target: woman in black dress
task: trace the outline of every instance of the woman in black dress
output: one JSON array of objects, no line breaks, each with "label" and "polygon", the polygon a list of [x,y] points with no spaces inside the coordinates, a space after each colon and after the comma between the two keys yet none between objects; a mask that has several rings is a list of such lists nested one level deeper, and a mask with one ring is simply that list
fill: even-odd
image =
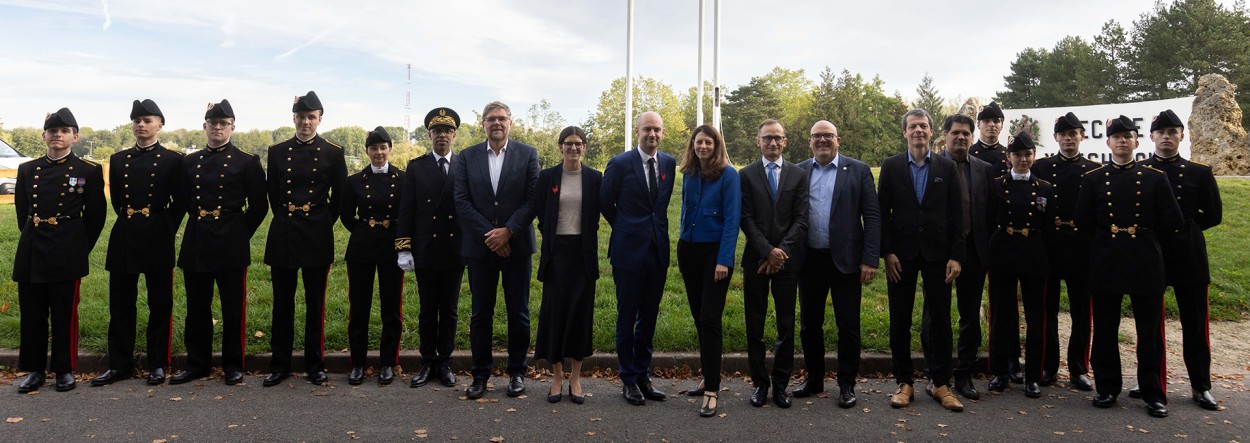
[{"label": "woman in black dress", "polygon": [[535,357],[552,363],[553,381],[547,400],[553,403],[561,400],[565,358],[570,359],[569,394],[573,403],[582,404],[584,399],[580,378],[581,361],[592,354],[593,315],[595,282],[599,278],[598,263],[598,246],[599,208],[597,200],[603,173],[580,163],[585,149],[586,134],[580,127],[571,126],[562,130],[558,138],[560,152],[563,160],[561,164],[541,171],[538,178],[537,198],[535,210],[542,239],[541,256],[537,277],[543,284],[543,295],[539,315]]}]

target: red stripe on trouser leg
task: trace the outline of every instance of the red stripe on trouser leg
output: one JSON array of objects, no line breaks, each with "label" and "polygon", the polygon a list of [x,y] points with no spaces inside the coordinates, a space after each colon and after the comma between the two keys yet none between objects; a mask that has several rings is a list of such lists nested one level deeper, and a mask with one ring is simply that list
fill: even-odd
[{"label": "red stripe on trouser leg", "polygon": [[245,369],[246,365],[246,345],[247,329],[246,325],[247,321],[247,280],[247,275],[248,271],[246,267],[244,269],[242,285],[243,285],[241,305],[240,332],[240,340],[239,344],[240,348],[240,366]]},{"label": "red stripe on trouser leg", "polygon": [[71,372],[76,371],[76,366],[78,354],[78,350],[79,330],[78,332],[79,318],[78,307],[80,300],[80,289],[81,279],[76,279],[75,284],[70,327],[71,327],[70,340],[70,366]]},{"label": "red stripe on trouser leg", "polygon": [[325,351],[325,308],[326,296],[328,289],[328,277],[331,265],[327,265],[325,272],[326,277],[324,281],[326,282],[323,286],[323,292],[321,296],[321,315],[320,319],[321,323],[320,334],[320,348],[319,356],[324,357]]},{"label": "red stripe on trouser leg", "polygon": [[1160,320],[1159,324],[1160,334],[1160,360],[1159,379],[1162,392],[1165,396],[1167,392],[1167,379],[1166,356],[1166,324],[1165,301],[1165,293],[1160,298],[1160,303],[1159,307],[1160,313]]}]

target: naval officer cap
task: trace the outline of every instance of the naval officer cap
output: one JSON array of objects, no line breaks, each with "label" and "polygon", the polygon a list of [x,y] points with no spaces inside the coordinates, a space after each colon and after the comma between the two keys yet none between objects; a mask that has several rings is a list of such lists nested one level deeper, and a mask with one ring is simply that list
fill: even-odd
[{"label": "naval officer cap", "polygon": [[1113,119],[1109,119],[1106,124],[1106,134],[1108,137],[1114,135],[1125,132],[1133,131],[1137,131],[1138,129],[1132,119],[1124,115],[1120,115],[1119,117]]},{"label": "naval officer cap", "polygon": [[1033,139],[1025,130],[1017,133],[1007,147],[1007,152],[1019,152],[1029,150],[1035,150],[1036,147]]},{"label": "naval officer cap", "polygon": [[205,120],[217,118],[235,118],[235,115],[231,106],[227,99],[223,99],[218,103],[209,103],[205,116]]},{"label": "naval officer cap", "polygon": [[1150,127],[1150,132],[1162,129],[1177,127],[1184,129],[1184,124],[1176,113],[1170,109],[1158,113],[1158,115],[1153,118]]},{"label": "naval officer cap", "polygon": [[292,108],[292,112],[321,111],[324,115],[324,109],[320,100],[314,91],[309,91],[305,96],[296,96]]},{"label": "naval officer cap", "polygon": [[1059,134],[1070,130],[1083,129],[1081,122],[1078,117],[1071,112],[1069,112],[1062,116],[1057,118],[1054,125],[1054,133]]},{"label": "naval officer cap", "polygon": [[160,109],[154,101],[150,99],[141,100],[134,100],[132,106],[132,110],[130,114],[130,119],[133,120],[143,116],[155,116],[160,117],[162,124],[165,124],[165,117]]},{"label": "naval officer cap", "polygon": [[367,134],[366,143],[365,142],[366,147],[381,143],[386,143],[388,146],[392,145],[392,139],[386,129],[382,126],[378,126]]},{"label": "naval officer cap", "polygon": [[994,119],[1001,119],[1005,118],[1001,108],[996,102],[992,101],[980,110],[977,116],[978,121]]},{"label": "naval officer cap", "polygon": [[459,115],[452,109],[444,107],[440,107],[432,110],[425,116],[424,122],[426,129],[432,129],[437,126],[446,126],[453,130],[457,129],[461,121]]}]

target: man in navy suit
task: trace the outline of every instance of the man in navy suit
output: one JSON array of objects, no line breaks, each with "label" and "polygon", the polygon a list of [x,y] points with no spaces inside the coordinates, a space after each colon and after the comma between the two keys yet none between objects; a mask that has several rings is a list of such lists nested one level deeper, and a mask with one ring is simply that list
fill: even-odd
[{"label": "man in navy suit", "polygon": [[530,256],[536,252],[534,231],[532,222],[539,163],[535,148],[508,138],[511,121],[510,108],[497,100],[485,106],[482,123],[489,140],[464,149],[453,162],[454,198],[463,231],[461,253],[467,262],[472,303],[470,331],[473,382],[465,393],[470,399],[484,396],[492,367],[493,316],[496,300],[496,291],[501,274],[508,322],[508,397],[518,397],[525,391],[524,376],[530,336],[529,299],[528,292],[532,268]]},{"label": "man in navy suit", "polygon": [[675,179],[676,162],[673,157],[657,150],[664,136],[663,121],[656,112],[645,112],[640,115],[636,127],[638,147],[610,159],[605,169],[600,196],[604,217],[613,227],[608,251],[617,293],[618,310],[616,340],[624,398],[631,404],[643,405],[646,399],[663,401],[667,396],[655,388],[649,378],[655,326],[670,259],[670,245],[667,212]]},{"label": "man in navy suit", "polygon": [[807,380],[792,392],[795,397],[804,398],[823,392],[825,368],[824,333],[825,299],[831,294],[838,333],[838,407],[853,408],[857,400],[854,391],[860,360],[861,346],[860,323],[862,287],[875,278],[880,259],[881,221],[877,194],[870,168],[867,164],[839,153],[838,129],[831,122],[821,120],[811,127],[809,142],[813,157],[799,164],[799,168],[808,174],[809,190],[808,230],[803,240],[805,248],[799,279],[800,333],[808,376]]}]

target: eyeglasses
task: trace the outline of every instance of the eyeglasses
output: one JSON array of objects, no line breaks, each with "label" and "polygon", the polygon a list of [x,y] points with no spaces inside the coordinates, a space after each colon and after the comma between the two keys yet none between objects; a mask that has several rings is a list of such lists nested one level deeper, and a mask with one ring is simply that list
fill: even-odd
[{"label": "eyeglasses", "polygon": [[205,122],[210,127],[228,127],[233,125],[233,121],[216,120]]},{"label": "eyeglasses", "polygon": [[759,139],[765,143],[779,143],[787,138],[784,136],[760,136]]},{"label": "eyeglasses", "polygon": [[500,123],[505,122],[510,120],[510,118],[508,117],[487,117],[483,119],[487,123]]},{"label": "eyeglasses", "polygon": [[440,128],[431,129],[429,132],[435,135],[444,135],[455,134],[456,130],[448,128],[444,128],[440,127]]},{"label": "eyeglasses", "polygon": [[816,140],[830,140],[839,139],[838,135],[831,133],[818,133],[814,134],[811,134],[811,139]]},{"label": "eyeglasses", "polygon": [[560,144],[566,148],[581,148],[585,147],[585,143],[583,142],[565,142]]}]

